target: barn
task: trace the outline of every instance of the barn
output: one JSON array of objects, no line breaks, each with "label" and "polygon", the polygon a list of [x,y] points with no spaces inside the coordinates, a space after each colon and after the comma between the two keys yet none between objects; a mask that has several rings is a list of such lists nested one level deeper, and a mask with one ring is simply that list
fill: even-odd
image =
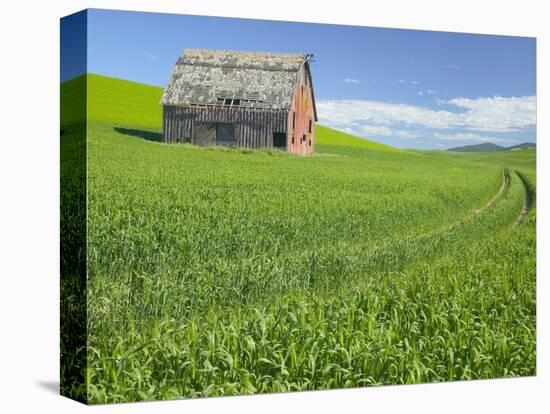
[{"label": "barn", "polygon": [[247,148],[276,148],[303,155],[313,153],[315,145],[314,132],[317,118],[310,66],[312,54],[296,54],[199,49],[186,49],[175,65],[161,100],[163,107],[163,140],[168,143],[185,142],[201,146],[213,145],[236,146]]}]

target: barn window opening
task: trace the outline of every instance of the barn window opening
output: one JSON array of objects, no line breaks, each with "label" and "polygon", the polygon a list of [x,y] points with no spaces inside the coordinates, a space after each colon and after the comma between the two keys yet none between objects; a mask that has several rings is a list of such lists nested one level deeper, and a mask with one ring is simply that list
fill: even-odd
[{"label": "barn window opening", "polygon": [[216,123],[215,135],[216,145],[227,146],[235,146],[237,143],[236,133],[235,128],[235,124],[227,123]]},{"label": "barn window opening", "polygon": [[306,141],[306,135],[304,134],[302,138],[302,142],[305,143]]},{"label": "barn window opening", "polygon": [[287,145],[286,140],[286,133],[277,132],[273,132],[273,147],[278,148],[286,148]]},{"label": "barn window opening", "polygon": [[294,130],[295,126],[295,112],[293,111],[292,127]]},{"label": "barn window opening", "polygon": [[295,143],[295,139],[294,134],[292,134],[292,138],[291,143],[294,144]]},{"label": "barn window opening", "polygon": [[254,107],[256,104],[256,107],[259,103],[260,105],[264,103],[264,101],[260,99],[252,99],[232,98],[228,98],[218,97],[217,99],[217,103],[223,106],[235,106],[250,107]]},{"label": "barn window opening", "polygon": [[310,118],[309,122],[309,126],[308,130],[310,134],[312,131],[312,121]]},{"label": "barn window opening", "polygon": [[223,105],[224,106],[240,106],[241,104],[241,99],[223,98],[217,98],[217,101],[218,103]]},{"label": "barn window opening", "polygon": [[309,138],[309,146],[311,146],[312,142],[311,138],[310,140]]}]

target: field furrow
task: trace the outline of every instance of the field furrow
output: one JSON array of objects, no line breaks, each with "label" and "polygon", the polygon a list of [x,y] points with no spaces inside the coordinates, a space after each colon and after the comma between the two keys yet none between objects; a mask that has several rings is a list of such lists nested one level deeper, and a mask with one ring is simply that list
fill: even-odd
[{"label": "field furrow", "polygon": [[520,179],[524,187],[525,193],[525,197],[523,207],[517,219],[516,224],[521,224],[529,212],[531,208],[534,201],[534,192],[532,186],[524,175],[518,171],[516,171],[516,174]]}]

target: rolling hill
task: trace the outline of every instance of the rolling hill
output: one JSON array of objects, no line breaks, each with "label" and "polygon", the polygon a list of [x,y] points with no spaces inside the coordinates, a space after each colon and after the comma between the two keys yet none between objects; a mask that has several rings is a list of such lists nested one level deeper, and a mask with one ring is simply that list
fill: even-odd
[{"label": "rolling hill", "polygon": [[456,152],[495,152],[513,150],[519,150],[536,149],[536,143],[524,143],[508,147],[499,146],[493,143],[486,143],[471,145],[464,146],[447,149],[447,151]]},{"label": "rolling hill", "polygon": [[[160,132],[162,127],[162,106],[160,102],[163,88],[95,74],[88,74],[61,84],[61,92],[67,107],[62,113],[62,124],[81,118],[82,114],[72,114],[71,109],[79,106],[74,105],[77,96],[87,84],[88,96],[88,121],[106,121],[124,125],[144,127],[149,131]],[[315,128],[317,143],[323,145],[335,145],[376,150],[401,151],[401,150],[379,143],[361,138],[317,124]]]},{"label": "rolling hill", "polygon": [[526,142],[520,144],[508,147],[507,150],[521,150],[532,149],[536,149],[536,143]]},{"label": "rolling hill", "polygon": [[480,144],[477,144],[458,147],[447,149],[447,151],[462,152],[490,152],[503,151],[507,148],[491,143],[484,143]]}]

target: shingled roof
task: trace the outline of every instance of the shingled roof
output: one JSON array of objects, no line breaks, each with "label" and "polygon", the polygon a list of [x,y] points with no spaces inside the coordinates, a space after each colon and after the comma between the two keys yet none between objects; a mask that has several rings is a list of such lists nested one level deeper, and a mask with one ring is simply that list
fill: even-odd
[{"label": "shingled roof", "polygon": [[288,54],[265,52],[252,52],[200,49],[186,49],[175,65],[167,87],[162,97],[162,104],[176,106],[197,105],[236,106],[263,109],[286,109],[290,108],[298,71],[303,63],[309,60],[312,55],[306,54]]}]

